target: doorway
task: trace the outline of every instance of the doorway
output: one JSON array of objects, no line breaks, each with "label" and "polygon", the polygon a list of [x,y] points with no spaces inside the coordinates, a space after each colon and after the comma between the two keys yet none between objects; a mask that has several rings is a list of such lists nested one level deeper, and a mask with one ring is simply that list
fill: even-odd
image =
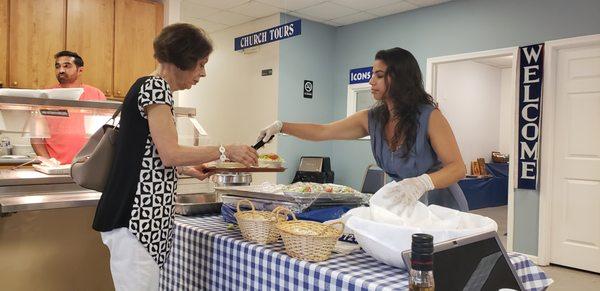
[{"label": "doorway", "polygon": [[[451,125],[466,165],[469,176],[458,183],[465,193],[471,212],[493,218],[498,224],[498,233],[506,249],[512,252],[513,246],[513,206],[514,200],[513,163],[493,163],[490,152],[495,151],[509,157],[515,156],[515,128],[517,112],[517,47],[501,49],[433,58],[428,59],[427,68],[426,89],[438,103],[440,109]],[[471,161],[485,162],[485,173],[471,173]]]}]

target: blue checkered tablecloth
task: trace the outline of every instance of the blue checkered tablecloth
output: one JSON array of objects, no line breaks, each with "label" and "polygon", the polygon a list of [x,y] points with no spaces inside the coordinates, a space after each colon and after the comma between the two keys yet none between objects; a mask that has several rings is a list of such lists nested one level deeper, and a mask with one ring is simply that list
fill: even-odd
[{"label": "blue checkered tablecloth", "polygon": [[[238,229],[228,230],[220,215],[191,217],[176,216],[172,249],[161,273],[160,286],[161,290],[383,290],[407,290],[408,273],[404,270],[386,265],[372,258],[361,250],[350,254],[333,254],[331,258],[325,262],[313,263],[295,259],[286,255],[282,243],[264,246],[243,241]],[[524,255],[516,254],[508,254],[527,290],[543,290],[553,281]]]}]

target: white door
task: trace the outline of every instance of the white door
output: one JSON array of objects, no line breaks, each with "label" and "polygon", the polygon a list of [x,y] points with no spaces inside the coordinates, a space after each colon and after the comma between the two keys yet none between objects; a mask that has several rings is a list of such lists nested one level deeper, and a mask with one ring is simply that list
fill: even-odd
[{"label": "white door", "polygon": [[556,110],[555,115],[553,183],[551,238],[551,262],[558,264],[600,273],[600,44],[581,47],[560,49],[557,54],[558,59],[556,77]]}]

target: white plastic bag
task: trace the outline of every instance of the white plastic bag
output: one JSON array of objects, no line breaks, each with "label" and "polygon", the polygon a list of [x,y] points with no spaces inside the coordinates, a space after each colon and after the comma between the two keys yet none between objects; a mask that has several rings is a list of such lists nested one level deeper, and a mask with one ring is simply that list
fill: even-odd
[{"label": "white plastic bag", "polygon": [[411,248],[412,233],[425,233],[433,235],[435,243],[457,238],[490,231],[497,231],[497,223],[489,218],[475,214],[467,213],[435,205],[426,206],[428,215],[435,221],[440,223],[430,223],[417,227],[406,224],[398,224],[376,221],[371,215],[371,209],[364,207],[354,209],[348,212],[342,219],[346,224],[347,231],[353,233],[360,246],[370,255],[376,259],[389,265],[402,268],[406,268],[401,256],[401,252]]}]

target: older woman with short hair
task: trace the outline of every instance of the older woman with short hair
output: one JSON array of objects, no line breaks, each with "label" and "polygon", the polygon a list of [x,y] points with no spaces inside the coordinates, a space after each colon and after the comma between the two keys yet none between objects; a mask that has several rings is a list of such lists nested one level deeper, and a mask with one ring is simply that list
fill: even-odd
[{"label": "older woman with short hair", "polygon": [[257,153],[252,147],[241,145],[202,146],[179,146],[173,111],[174,102],[172,92],[190,88],[206,75],[205,66],[213,49],[211,42],[202,30],[190,24],[174,24],[164,28],[154,41],[154,56],[159,64],[157,70],[150,75],[139,78],[131,87],[123,102],[120,123],[120,132],[117,140],[115,157],[108,181],[97,207],[93,228],[101,233],[102,239],[110,251],[110,266],[116,290],[158,290],[159,270],[165,261],[170,249],[173,232],[173,203],[177,186],[178,174],[185,174],[201,179],[207,178],[211,173],[207,172],[203,164],[215,160],[231,160],[251,167],[257,163]]}]

